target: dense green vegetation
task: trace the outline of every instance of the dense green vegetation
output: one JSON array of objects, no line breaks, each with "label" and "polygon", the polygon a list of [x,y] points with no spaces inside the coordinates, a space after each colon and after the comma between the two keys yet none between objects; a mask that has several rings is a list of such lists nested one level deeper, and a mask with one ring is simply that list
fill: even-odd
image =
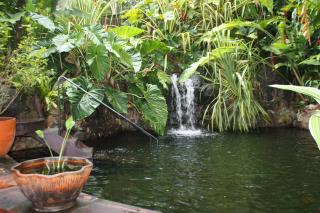
[{"label": "dense green vegetation", "polygon": [[[163,134],[167,123],[168,111],[165,97],[170,83],[170,73],[181,73],[180,82],[184,81],[194,74],[201,76],[205,82],[202,89],[211,92],[211,99],[203,112],[202,124],[210,129],[247,131],[256,126],[259,120],[268,120],[268,115],[258,101],[259,82],[257,80],[258,71],[269,70],[277,73],[290,84],[319,87],[320,43],[320,2],[316,0],[290,0],[286,1],[256,0],[145,0],[138,1],[70,0],[64,1],[24,0],[16,0],[12,2],[1,3],[0,20],[0,76],[0,113],[4,111],[14,98],[19,94],[38,94],[46,105],[47,111],[54,107],[57,95],[56,80],[61,75],[67,76],[89,91],[91,95],[110,104],[119,112],[127,114],[129,109],[137,110],[145,122],[159,134]],[[90,116],[99,105],[89,96],[65,83],[67,97],[71,106],[74,119],[78,120]],[[8,95],[9,88],[15,88],[15,94]]]}]

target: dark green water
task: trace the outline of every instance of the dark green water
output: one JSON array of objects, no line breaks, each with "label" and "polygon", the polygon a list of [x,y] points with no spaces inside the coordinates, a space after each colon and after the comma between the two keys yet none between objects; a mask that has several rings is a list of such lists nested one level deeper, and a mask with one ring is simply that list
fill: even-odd
[{"label": "dark green water", "polygon": [[165,137],[160,140],[158,145],[150,141],[143,136],[135,134],[124,134],[118,137],[95,143],[96,158],[93,173],[84,191],[98,197],[164,212],[274,212],[320,212],[320,153],[307,131],[292,129],[271,129],[249,134],[219,134],[211,137],[195,138],[179,138]]}]

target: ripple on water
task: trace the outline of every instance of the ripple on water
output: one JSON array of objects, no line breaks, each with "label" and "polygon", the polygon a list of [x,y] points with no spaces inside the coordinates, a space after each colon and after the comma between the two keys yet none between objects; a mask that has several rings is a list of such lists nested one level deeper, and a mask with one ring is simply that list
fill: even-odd
[{"label": "ripple on water", "polygon": [[319,182],[320,174],[320,154],[314,142],[307,131],[301,131],[294,129],[278,129],[245,134],[214,134],[209,137],[201,137],[204,132],[190,133],[186,138],[175,134],[160,138],[159,143],[155,145],[141,135],[125,135],[95,143],[100,160],[95,163],[93,172],[87,185],[84,190],[99,197],[124,203],[148,208],[165,212],[290,212],[294,213],[307,212],[318,212],[320,207],[320,186]]}]

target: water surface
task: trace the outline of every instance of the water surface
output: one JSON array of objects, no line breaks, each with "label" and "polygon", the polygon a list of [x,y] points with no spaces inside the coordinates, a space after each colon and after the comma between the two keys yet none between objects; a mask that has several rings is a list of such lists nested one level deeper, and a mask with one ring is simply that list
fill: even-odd
[{"label": "water surface", "polygon": [[320,212],[320,154],[308,131],[293,129],[267,129],[262,131],[248,134],[218,134],[207,137],[188,138],[184,137],[163,137],[157,144],[138,134],[123,134],[117,137],[94,142],[95,150],[94,170],[84,191],[102,198],[165,212],[297,212]]}]

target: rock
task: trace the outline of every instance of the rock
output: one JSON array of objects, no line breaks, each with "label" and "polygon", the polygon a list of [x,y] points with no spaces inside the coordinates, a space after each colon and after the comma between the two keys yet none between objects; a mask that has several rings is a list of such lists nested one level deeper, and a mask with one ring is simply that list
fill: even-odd
[{"label": "rock", "polygon": [[41,148],[45,147],[45,145],[31,137],[16,137],[14,144],[11,150],[12,151],[18,151],[32,149],[37,148]]},{"label": "rock", "polygon": [[[89,140],[103,137],[107,137],[118,134],[122,132],[129,131],[135,131],[137,130],[127,122],[108,110],[100,106],[93,115],[81,121],[77,122],[77,129],[76,133],[75,133],[80,140]],[[128,108],[128,114],[125,116],[135,123],[136,123],[145,129],[152,132],[152,130],[142,121],[139,113],[133,108]]]},{"label": "rock", "polygon": [[304,108],[299,110],[296,115],[297,119],[295,126],[296,127],[304,129],[309,129],[308,124],[309,126],[309,120],[311,116],[316,110],[320,110],[320,106],[319,104],[315,105],[313,104],[311,104],[304,107]]}]

